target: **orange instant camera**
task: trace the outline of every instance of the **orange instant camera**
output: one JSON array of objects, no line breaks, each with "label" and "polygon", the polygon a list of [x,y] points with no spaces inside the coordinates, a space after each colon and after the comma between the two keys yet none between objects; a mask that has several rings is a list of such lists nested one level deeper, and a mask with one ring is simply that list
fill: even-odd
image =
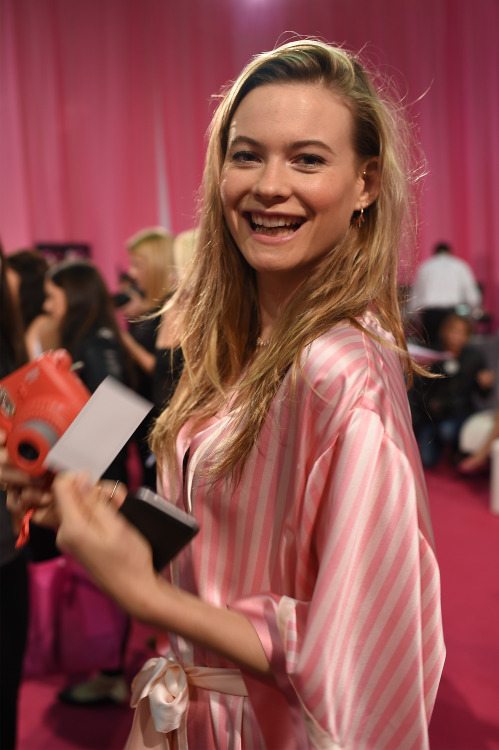
[{"label": "orange instant camera", "polygon": [[72,369],[72,360],[70,354],[63,348],[43,354],[34,361],[22,367],[0,381],[0,427],[7,431],[6,445],[10,460],[14,466],[27,472],[34,477],[42,477],[47,471],[44,462],[51,448],[63,434],[90,398],[90,392]]}]

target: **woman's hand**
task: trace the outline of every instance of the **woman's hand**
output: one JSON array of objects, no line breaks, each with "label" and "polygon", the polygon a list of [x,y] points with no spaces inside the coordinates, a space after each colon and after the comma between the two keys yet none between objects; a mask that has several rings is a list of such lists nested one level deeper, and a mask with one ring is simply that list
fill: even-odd
[{"label": "woman's hand", "polygon": [[148,312],[147,305],[142,295],[133,288],[126,293],[129,295],[129,301],[119,309],[121,313],[128,321],[138,318]]},{"label": "woman's hand", "polygon": [[113,483],[92,486],[85,474],[66,473],[56,476],[52,488],[60,524],[57,537],[58,546],[72,554],[88,571],[97,584],[119,603],[131,615],[140,619],[144,618],[147,600],[155,596],[157,575],[152,564],[152,553],[148,541],[116,511],[124,499],[126,488],[119,484],[111,498]]},{"label": "woman's hand", "polygon": [[12,517],[14,529],[16,533],[20,532],[24,517],[28,511],[33,511],[30,520],[40,526],[54,528],[58,526],[59,520],[51,491],[37,486],[29,486],[21,487],[13,485],[9,485],[7,489],[7,507]]},{"label": "woman's hand", "polygon": [[[53,475],[48,474],[44,477],[34,478],[28,473],[13,466],[10,461],[7,449],[5,446],[7,435],[5,431],[0,429],[0,485],[7,493],[7,508],[11,514],[15,531],[19,533],[24,516],[27,512],[33,509],[32,521],[38,525],[57,529],[60,523],[59,513],[52,490],[52,483]],[[102,480],[98,486],[101,497],[111,499],[114,507],[118,508],[123,501],[126,494],[126,489],[124,485],[110,480]]]},{"label": "woman's hand", "polygon": [[26,472],[16,468],[11,463],[6,446],[7,434],[5,430],[0,429],[0,483],[3,485],[25,486],[31,482],[30,475]]},{"label": "woman's hand", "polygon": [[48,526],[54,526],[57,522],[52,504],[52,495],[46,490],[47,485],[37,479],[33,479],[28,473],[15,467],[11,464],[6,445],[7,434],[4,430],[0,430],[0,484],[7,493],[7,508],[11,514],[15,531],[20,532],[22,521],[27,511],[32,508],[36,509],[32,519],[41,525]]},{"label": "woman's hand", "polygon": [[243,614],[207,603],[196,596],[173,586],[155,572],[152,562],[152,550],[143,536],[116,511],[120,501],[103,494],[99,486],[91,486],[85,475],[68,473],[57,476],[53,484],[55,500],[61,522],[57,538],[58,547],[70,552],[88,571],[97,584],[113,598],[133,617],[165,630],[169,630],[212,650],[241,665],[267,677],[271,675],[270,666],[254,627]]}]

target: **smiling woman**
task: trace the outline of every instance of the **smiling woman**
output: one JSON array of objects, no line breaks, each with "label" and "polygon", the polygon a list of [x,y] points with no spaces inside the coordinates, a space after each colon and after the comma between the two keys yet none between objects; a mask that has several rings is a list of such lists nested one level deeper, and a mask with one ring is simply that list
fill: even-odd
[{"label": "smiling woman", "polygon": [[[229,131],[229,142],[221,177],[221,194],[227,226],[242,255],[257,274],[259,288],[279,285],[280,304],[284,304],[312,270],[343,238],[348,231],[353,213],[364,209],[376,198],[378,190],[377,156],[362,161],[355,152],[352,139],[353,123],[351,112],[337,95],[323,85],[297,84],[268,84],[254,89],[242,100],[233,117]],[[264,333],[270,334],[272,325],[270,321],[263,321]]]},{"label": "smiling woman", "polygon": [[255,57],[226,92],[213,119],[206,163],[199,239],[191,266],[171,303],[179,313],[185,368],[170,404],[157,421],[153,437],[163,495],[194,516],[201,531],[170,567],[170,582],[155,575],[149,553],[123,521],[95,503],[95,491],[69,476],[55,480],[55,501],[60,517],[60,539],[130,613],[168,632],[169,652],[147,663],[134,681],[133,704],[138,708],[127,749],[170,747],[227,750],[305,750],[309,748],[428,748],[428,727],[444,658],[438,572],[423,474],[411,424],[404,375],[413,369],[404,340],[397,296],[398,243],[407,211],[410,144],[400,140],[405,128],[353,54],[317,41],[300,40]]}]

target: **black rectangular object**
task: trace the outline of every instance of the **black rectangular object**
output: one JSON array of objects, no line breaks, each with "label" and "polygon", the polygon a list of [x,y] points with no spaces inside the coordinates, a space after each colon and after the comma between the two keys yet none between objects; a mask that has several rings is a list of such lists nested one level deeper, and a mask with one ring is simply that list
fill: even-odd
[{"label": "black rectangular object", "polygon": [[120,512],[128,519],[147,540],[152,547],[154,568],[158,571],[164,568],[199,531],[199,527],[194,518],[168,501],[147,488],[141,487],[137,492],[128,494],[120,508]]}]

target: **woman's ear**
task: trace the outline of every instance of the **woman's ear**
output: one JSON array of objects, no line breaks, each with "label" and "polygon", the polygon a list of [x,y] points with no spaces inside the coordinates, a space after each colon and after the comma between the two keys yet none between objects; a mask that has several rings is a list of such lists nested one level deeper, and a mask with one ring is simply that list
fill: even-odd
[{"label": "woman's ear", "polygon": [[380,187],[379,161],[379,157],[373,157],[363,164],[361,174],[361,179],[363,182],[363,186],[361,194],[359,198],[359,210],[362,208],[366,208],[374,202],[378,196]]}]

